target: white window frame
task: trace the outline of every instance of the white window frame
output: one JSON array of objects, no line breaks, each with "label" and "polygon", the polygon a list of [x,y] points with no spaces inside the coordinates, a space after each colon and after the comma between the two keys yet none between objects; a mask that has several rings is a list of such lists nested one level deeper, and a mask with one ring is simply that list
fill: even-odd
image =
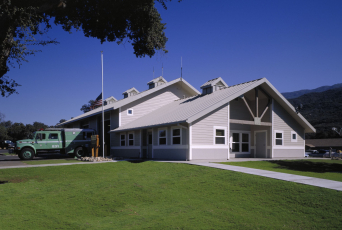
[{"label": "white window frame", "polygon": [[[235,153],[234,154],[238,153],[249,154],[251,151],[251,131],[235,130],[231,130],[230,133],[230,148],[231,153]],[[239,135],[239,142],[233,142],[233,133],[238,133]],[[233,151],[232,145],[238,143],[239,145],[239,152],[233,152],[232,149]],[[242,149],[242,144],[248,144],[248,150],[247,152],[243,152]],[[242,136],[243,134],[247,134],[248,136],[248,142],[243,142],[242,140]]]},{"label": "white window frame", "polygon": [[[213,145],[217,145],[222,146],[227,145],[227,127],[221,126],[213,126]],[[216,144],[216,137],[221,137],[223,136],[216,136],[216,131],[217,129],[224,130],[225,133],[224,137],[223,135],[225,142],[224,144]]]},{"label": "white window frame", "polygon": [[[291,142],[297,142],[298,140],[298,136],[297,132],[293,131],[291,131]],[[294,138],[293,140],[293,134],[297,135],[296,136],[295,140]]]},{"label": "white window frame", "polygon": [[[171,144],[174,145],[182,145],[182,128],[180,127],[172,127],[171,132]],[[180,143],[178,144],[174,144],[173,142],[173,138],[176,137],[180,137]],[[173,130],[176,130],[174,129],[179,129],[180,131],[180,135],[178,136],[174,136],[173,134]]]},{"label": "white window frame", "polygon": [[[131,108],[129,109],[127,109],[127,115],[129,116],[133,116],[133,109]],[[132,114],[129,113],[130,109],[132,112]]]},{"label": "white window frame", "polygon": [[[161,146],[167,145],[167,128],[159,128],[158,131],[158,145],[163,145]],[[160,131],[163,130],[165,131],[165,137],[160,137]],[[160,140],[161,138],[165,138],[165,144],[160,144]]]},{"label": "white window frame", "polygon": [[[284,146],[284,131],[282,130],[274,130],[274,146]],[[281,139],[282,141],[282,145],[278,145],[276,144],[276,140],[278,140]],[[282,133],[282,138],[277,138],[276,135],[278,133]]]},{"label": "white window frame", "polygon": [[[127,143],[128,145],[127,146],[135,146],[134,145],[134,137],[135,136],[134,133],[135,132],[129,132],[128,134],[128,138],[126,139],[128,139]],[[130,136],[129,138],[130,134],[132,134],[133,136],[133,138],[131,139],[130,139]],[[129,141],[132,140],[133,141],[133,144],[131,145],[130,144],[129,142],[131,142]]]},{"label": "white window frame", "polygon": [[[120,146],[126,146],[126,134],[124,133],[120,133]],[[122,145],[122,141],[121,136],[124,136],[124,139],[125,145]]]}]

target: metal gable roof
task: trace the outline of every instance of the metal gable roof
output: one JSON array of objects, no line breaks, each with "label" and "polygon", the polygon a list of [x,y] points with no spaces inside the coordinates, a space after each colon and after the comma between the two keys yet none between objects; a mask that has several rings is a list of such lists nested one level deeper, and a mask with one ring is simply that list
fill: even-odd
[{"label": "metal gable roof", "polygon": [[[190,123],[196,116],[203,116],[214,109],[207,112],[205,111],[210,107],[219,103],[223,100],[233,96],[231,100],[241,95],[242,90],[260,81],[261,79],[229,87],[216,91],[214,93],[203,95],[199,95],[192,97],[178,100],[171,103],[153,112],[127,124],[112,131],[119,131],[159,125],[180,122],[186,122]],[[223,105],[229,102],[228,101],[221,105]]]},{"label": "metal gable roof", "polygon": [[[189,88],[190,92],[191,90],[193,94],[199,94],[201,93],[197,90],[186,81],[183,79],[178,78],[172,81],[166,83],[154,88],[143,91],[137,94],[114,102],[105,106],[104,107],[104,111],[114,110],[137,100],[151,94],[169,86],[177,83],[180,82]],[[57,127],[71,123],[77,121],[96,115],[101,113],[102,111],[102,107],[100,107],[80,115],[57,125],[55,126]]]},{"label": "metal gable roof", "polygon": [[295,120],[305,128],[305,132],[315,132],[315,129],[311,125],[301,114],[297,114],[294,108],[273,86],[266,78],[264,78],[228,87],[214,92],[214,93],[203,95],[199,95],[192,97],[178,100],[165,106],[123,126],[111,131],[112,132],[143,128],[148,127],[176,123],[185,122],[189,123],[193,122],[214,110],[219,108],[234,99],[251,90],[260,85],[265,86],[268,93],[290,113],[295,119]]}]

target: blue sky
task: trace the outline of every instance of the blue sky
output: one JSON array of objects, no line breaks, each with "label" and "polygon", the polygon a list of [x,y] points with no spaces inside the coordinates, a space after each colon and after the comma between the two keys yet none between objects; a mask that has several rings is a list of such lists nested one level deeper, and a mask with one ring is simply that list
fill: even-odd
[{"label": "blue sky", "polygon": [[229,86],[260,78],[265,77],[281,92],[287,92],[304,89],[311,89],[326,85],[331,85],[342,82],[342,1],[284,1],[255,1],[239,0],[233,1],[221,0],[207,1],[183,0],[182,2],[172,1],[166,10],[156,3],[164,23],[167,23],[166,35],[169,39],[166,45],[169,53],[158,52],[154,57],[136,58],[130,44],[105,43],[101,45],[99,40],[84,37],[81,31],[70,34],[64,31],[58,26],[53,26],[48,35],[61,43],[38,48],[43,51],[27,58],[29,62],[10,70],[8,76],[23,86],[17,88],[19,94],[0,99],[0,112],[6,115],[4,119],[27,124],[37,121],[53,126],[61,119],[69,119],[81,114],[80,107],[91,99],[95,99],[101,93],[101,49],[104,54],[104,97],[114,96],[117,100],[123,98],[122,92],[132,87],[142,91],[147,89],[147,82],[153,78],[153,67],[155,71],[155,77],[161,75],[161,67],[164,66],[164,78],[169,81],[180,77],[180,59],[183,58],[183,78],[198,89],[207,80],[221,76]]}]

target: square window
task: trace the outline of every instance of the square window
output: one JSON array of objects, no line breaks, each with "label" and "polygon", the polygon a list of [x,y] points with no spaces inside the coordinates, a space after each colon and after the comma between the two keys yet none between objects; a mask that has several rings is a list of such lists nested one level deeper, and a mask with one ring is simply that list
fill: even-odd
[{"label": "square window", "polygon": [[240,148],[238,147],[240,147],[239,143],[233,143],[232,146],[232,152],[240,152]]},{"label": "square window", "polygon": [[216,132],[216,136],[225,136],[224,130],[217,129]]},{"label": "square window", "polygon": [[233,133],[233,142],[239,142],[239,135],[240,137],[239,133]]},{"label": "square window", "polygon": [[[275,136],[275,145],[283,145],[284,141],[283,140],[283,131],[276,131]],[[291,136],[292,138],[292,135]]]},{"label": "square window", "polygon": [[159,145],[166,145],[166,138],[159,138]]},{"label": "square window", "polygon": [[127,111],[127,115],[133,115],[133,109],[128,109]]},{"label": "square window", "polygon": [[249,144],[243,143],[242,146],[242,152],[249,152]]},{"label": "square window", "polygon": [[213,127],[215,128],[214,131],[214,140],[215,144],[225,145],[226,143],[226,129],[222,127]]},{"label": "square window", "polygon": [[216,137],[216,144],[225,144],[225,138],[223,137]]},{"label": "square window", "polygon": [[159,133],[159,137],[165,137],[166,135],[166,130],[160,130]]},{"label": "square window", "polygon": [[173,129],[173,136],[180,136],[180,129]]},{"label": "square window", "polygon": [[242,142],[249,142],[249,134],[243,133],[242,134]]},{"label": "square window", "polygon": [[181,144],[181,138],[179,137],[173,137],[173,144]]}]

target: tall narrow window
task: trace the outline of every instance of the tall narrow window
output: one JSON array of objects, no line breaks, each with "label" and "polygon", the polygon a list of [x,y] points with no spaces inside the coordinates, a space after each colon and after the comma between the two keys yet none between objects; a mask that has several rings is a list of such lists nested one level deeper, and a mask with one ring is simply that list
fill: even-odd
[{"label": "tall narrow window", "polygon": [[128,136],[128,144],[129,146],[133,146],[134,144],[134,133],[129,133]]},{"label": "tall narrow window", "polygon": [[166,145],[166,129],[159,129],[158,131],[159,145]]},{"label": "tall narrow window", "polygon": [[232,152],[240,152],[240,133],[233,133],[232,136]]},{"label": "tall narrow window", "polygon": [[120,146],[126,146],[125,140],[126,142],[125,134],[121,134],[120,137]]},{"label": "tall narrow window", "polygon": [[222,128],[215,127],[214,135],[216,136],[214,136],[215,140],[215,144],[221,144],[225,145],[226,141],[225,143],[226,137],[226,129]]},{"label": "tall narrow window", "polygon": [[249,134],[245,133],[240,134],[242,135],[241,150],[243,152],[249,152]]},{"label": "tall narrow window", "polygon": [[172,131],[172,144],[174,145],[181,144],[181,129],[179,128],[173,128]]},{"label": "tall narrow window", "polygon": [[275,131],[275,145],[281,145],[279,146],[283,145],[283,131]]}]

